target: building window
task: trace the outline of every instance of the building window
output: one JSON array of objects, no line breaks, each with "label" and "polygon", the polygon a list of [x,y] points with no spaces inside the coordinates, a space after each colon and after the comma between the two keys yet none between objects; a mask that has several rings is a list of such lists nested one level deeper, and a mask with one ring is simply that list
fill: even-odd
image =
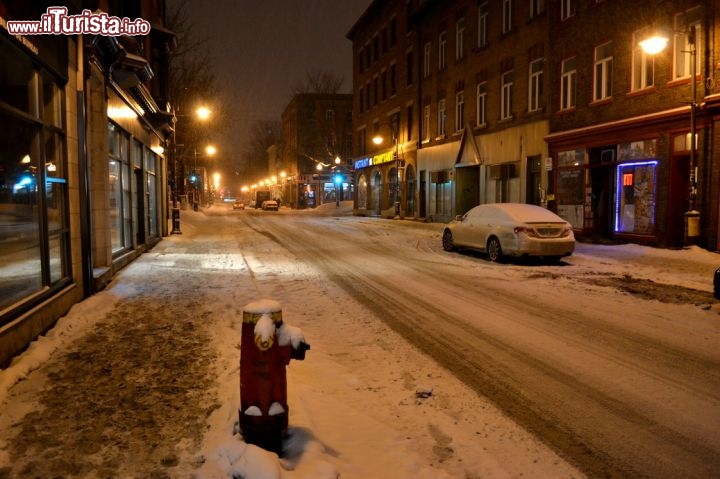
[{"label": "building window", "polygon": [[465,18],[463,17],[456,22],[456,28],[455,59],[460,60],[464,58],[464,47],[465,25]]},{"label": "building window", "polygon": [[358,131],[358,153],[363,156],[366,152],[366,130],[367,129],[363,128]]},{"label": "building window", "polygon": [[[691,75],[691,63],[693,55],[690,54],[693,48],[692,44],[694,40],[694,47],[696,52],[703,52],[701,22],[697,21],[686,27],[682,26],[686,14],[682,14],[677,16],[675,20],[674,49],[674,62],[673,79],[689,78]],[[701,71],[701,54],[695,54],[696,63],[695,68],[696,73]],[[694,35],[690,34],[694,31]]]},{"label": "building window", "polygon": [[431,108],[429,104],[424,107],[423,122],[423,127],[424,131],[423,140],[426,142],[430,140],[430,128]]},{"label": "building window", "polygon": [[444,31],[440,33],[438,43],[438,69],[443,70],[446,66],[446,59],[447,37],[447,33]]},{"label": "building window", "polygon": [[365,109],[366,111],[370,109],[371,101],[371,93],[370,82],[368,81],[366,82],[365,91]]},{"label": "building window", "polygon": [[372,105],[374,106],[379,103],[379,76],[375,75],[374,79],[373,94],[373,98]]},{"label": "building window", "polygon": [[532,112],[540,110],[543,106],[543,59],[538,59],[530,63],[529,78],[529,86],[528,97],[529,99],[528,110]]},{"label": "building window", "polygon": [[390,95],[393,96],[397,93],[397,81],[396,64],[394,63],[390,65]]},{"label": "building window", "polygon": [[[109,189],[110,217],[115,219],[110,223],[110,233],[113,255],[132,247],[132,229],[131,182],[129,149],[130,145],[129,135],[114,124],[109,123]],[[192,178],[193,171],[190,178],[191,188],[194,194],[198,179]]]},{"label": "building window", "polygon": [[594,86],[593,101],[599,101],[611,97],[612,93],[612,65],[613,61],[612,50],[612,42],[609,42],[595,48],[594,76],[593,80]]},{"label": "building window", "polygon": [[425,44],[424,50],[423,73],[423,78],[429,78],[431,70],[430,64],[431,66],[431,43],[429,42]]},{"label": "building window", "polygon": [[654,86],[654,56],[647,53],[645,53],[638,43],[648,36],[648,29],[642,29],[633,33],[632,69],[632,90],[637,91]]},{"label": "building window", "polygon": [[501,120],[512,119],[512,104],[514,76],[513,71],[510,71],[503,73],[502,77],[501,114]]},{"label": "building window", "polygon": [[396,16],[391,18],[390,29],[390,46],[393,47],[397,44],[397,20]]},{"label": "building window", "polygon": [[406,85],[409,86],[413,84],[414,74],[414,67],[413,52],[409,51],[406,55]]},{"label": "building window", "polygon": [[477,85],[476,90],[476,125],[479,127],[485,126],[487,122],[486,116],[487,104],[487,84],[488,83],[484,82]]},{"label": "building window", "polygon": [[560,0],[561,13],[561,20],[565,20],[575,15],[576,11],[576,0]]},{"label": "building window", "polygon": [[576,64],[576,57],[562,61],[561,95],[560,110],[566,110],[575,108],[576,104],[577,75]]},{"label": "building window", "polygon": [[413,138],[413,130],[414,126],[413,117],[413,106],[409,105],[406,109],[406,116],[407,130],[406,141],[411,141]]},{"label": "building window", "polygon": [[456,93],[455,118],[455,131],[457,132],[461,131],[464,127],[464,93],[465,92],[461,91]]},{"label": "building window", "polygon": [[359,88],[358,95],[358,101],[359,111],[361,114],[364,110],[364,89],[362,86]]},{"label": "building window", "polygon": [[545,9],[545,0],[530,0],[530,18],[534,18],[538,16],[543,13],[544,13]]},{"label": "building window", "polygon": [[482,2],[478,7],[478,30],[477,45],[479,48],[484,47],[488,44],[488,2]]},{"label": "building window", "polygon": [[512,29],[513,24],[512,11],[512,0],[502,0],[502,33],[504,34],[509,33]]},{"label": "building window", "polygon": [[441,99],[438,103],[438,127],[437,136],[443,138],[441,137],[445,137],[446,131],[446,99]]},{"label": "building window", "polygon": [[382,69],[381,74],[381,98],[384,102],[387,98],[387,71]]},{"label": "building window", "polygon": [[[3,181],[0,187],[0,208],[2,218],[2,246],[0,250],[0,310],[5,310],[15,304],[35,296],[69,278],[71,272],[67,177],[65,116],[62,109],[64,91],[63,82],[41,67],[34,65],[31,57],[21,52],[4,37],[0,37],[0,56],[3,60],[3,71],[7,73],[0,76],[0,142],[0,177]],[[0,316],[0,325],[4,324],[6,316]]]},{"label": "building window", "polygon": [[325,118],[326,122],[333,123],[335,119],[335,110],[333,109],[326,109],[325,114]]}]

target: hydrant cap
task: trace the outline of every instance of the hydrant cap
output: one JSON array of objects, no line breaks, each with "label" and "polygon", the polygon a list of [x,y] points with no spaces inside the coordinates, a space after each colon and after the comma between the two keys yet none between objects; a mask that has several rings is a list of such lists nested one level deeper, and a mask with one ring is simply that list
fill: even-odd
[{"label": "hydrant cap", "polygon": [[270,299],[262,299],[255,302],[248,303],[244,308],[244,312],[255,314],[260,314],[280,312],[282,309],[280,304],[278,301]]},{"label": "hydrant cap", "polygon": [[244,308],[243,313],[243,323],[256,324],[263,315],[267,315],[272,319],[273,323],[278,324],[282,323],[282,310],[279,302],[269,299],[264,299],[259,301],[247,304]]}]

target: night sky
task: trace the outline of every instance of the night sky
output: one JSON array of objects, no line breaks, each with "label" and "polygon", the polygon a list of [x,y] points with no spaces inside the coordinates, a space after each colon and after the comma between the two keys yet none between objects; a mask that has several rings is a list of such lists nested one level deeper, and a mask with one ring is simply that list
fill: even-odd
[{"label": "night sky", "polygon": [[[259,119],[280,120],[281,113],[292,97],[293,86],[303,82],[308,72],[327,71],[346,79],[341,93],[351,93],[352,71],[351,43],[345,36],[370,4],[372,0],[219,0],[211,2],[190,0],[188,10],[200,36],[208,36],[212,54],[217,66],[216,76],[238,120],[232,127],[231,140],[220,141],[225,154],[240,154],[250,126]],[[169,5],[175,4],[177,0],[168,0]]]}]

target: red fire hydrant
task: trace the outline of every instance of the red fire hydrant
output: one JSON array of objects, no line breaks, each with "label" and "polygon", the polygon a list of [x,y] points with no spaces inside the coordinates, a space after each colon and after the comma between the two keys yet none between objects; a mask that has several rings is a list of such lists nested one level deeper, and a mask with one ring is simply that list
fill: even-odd
[{"label": "red fire hydrant", "polygon": [[288,427],[289,408],[287,402],[286,367],[292,359],[304,360],[305,352],[311,348],[305,341],[302,331],[283,322],[280,304],[273,300],[266,299],[248,304],[244,307],[241,338],[240,373],[240,398],[239,425],[245,441],[281,455],[282,443]]}]

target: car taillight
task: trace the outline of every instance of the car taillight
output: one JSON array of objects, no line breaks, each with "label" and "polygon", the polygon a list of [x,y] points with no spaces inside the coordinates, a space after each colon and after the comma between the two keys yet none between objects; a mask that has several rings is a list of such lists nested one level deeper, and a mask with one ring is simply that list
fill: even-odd
[{"label": "car taillight", "polygon": [[537,236],[534,229],[521,226],[517,226],[513,228],[513,232],[516,234],[524,233],[528,236],[533,237]]}]

